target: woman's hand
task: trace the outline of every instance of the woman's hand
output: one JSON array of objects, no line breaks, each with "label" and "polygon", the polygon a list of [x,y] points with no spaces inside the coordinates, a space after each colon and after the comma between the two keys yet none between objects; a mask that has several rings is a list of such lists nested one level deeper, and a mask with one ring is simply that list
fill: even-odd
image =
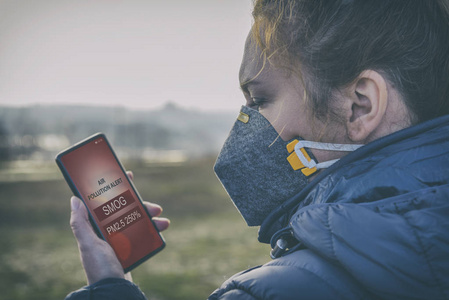
[{"label": "woman's hand", "polygon": [[[85,206],[80,199],[76,197],[71,197],[71,215],[70,224],[73,232],[78,244],[82,264],[86,273],[87,279],[89,285],[106,278],[125,278],[124,271],[113,250],[108,243],[98,237],[94,231],[89,221],[87,210]],[[171,222],[165,218],[156,218],[161,214],[162,209],[159,205],[146,202],[144,202],[145,207],[153,218],[153,220],[160,231],[166,230]],[[133,178],[132,172],[126,172],[131,179]],[[131,278],[128,275],[126,279]]]}]

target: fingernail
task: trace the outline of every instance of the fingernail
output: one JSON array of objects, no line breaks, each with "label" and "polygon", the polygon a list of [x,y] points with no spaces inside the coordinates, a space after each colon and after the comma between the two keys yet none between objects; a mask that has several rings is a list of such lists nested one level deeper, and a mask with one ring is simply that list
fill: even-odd
[{"label": "fingernail", "polygon": [[79,199],[75,197],[71,197],[71,207],[72,211],[74,211],[78,210],[78,209],[80,205],[80,201]]}]

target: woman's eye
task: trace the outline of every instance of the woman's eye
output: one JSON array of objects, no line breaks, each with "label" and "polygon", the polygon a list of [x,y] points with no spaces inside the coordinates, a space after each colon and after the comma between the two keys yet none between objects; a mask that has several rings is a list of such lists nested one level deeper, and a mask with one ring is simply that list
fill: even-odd
[{"label": "woman's eye", "polygon": [[252,101],[251,106],[253,107],[257,107],[257,108],[263,105],[266,101],[264,98],[254,97],[251,98]]}]

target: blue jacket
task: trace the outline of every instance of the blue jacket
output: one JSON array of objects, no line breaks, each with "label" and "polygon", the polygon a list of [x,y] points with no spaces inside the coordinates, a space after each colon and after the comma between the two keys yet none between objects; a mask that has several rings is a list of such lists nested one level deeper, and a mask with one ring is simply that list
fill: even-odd
[{"label": "blue jacket", "polygon": [[260,242],[271,242],[273,247],[281,239],[288,243],[288,248],[279,257],[264,265],[234,275],[211,295],[210,299],[410,299],[449,299],[449,116],[444,116],[395,133],[375,141],[344,157],[335,165],[321,173],[299,194],[289,200],[270,215],[261,226],[259,237]]}]

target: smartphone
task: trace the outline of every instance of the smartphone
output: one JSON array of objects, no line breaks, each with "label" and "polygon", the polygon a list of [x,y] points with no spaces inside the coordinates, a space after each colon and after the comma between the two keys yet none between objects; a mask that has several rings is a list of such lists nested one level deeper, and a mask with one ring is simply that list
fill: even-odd
[{"label": "smartphone", "polygon": [[73,193],[83,201],[89,213],[91,222],[98,235],[111,245],[125,272],[129,271],[160,251],[165,247],[165,242],[142,203],[141,198],[133,184],[126,174],[124,168],[117,157],[105,135],[100,132],[59,153],[56,158],[56,162],[64,176]]}]

